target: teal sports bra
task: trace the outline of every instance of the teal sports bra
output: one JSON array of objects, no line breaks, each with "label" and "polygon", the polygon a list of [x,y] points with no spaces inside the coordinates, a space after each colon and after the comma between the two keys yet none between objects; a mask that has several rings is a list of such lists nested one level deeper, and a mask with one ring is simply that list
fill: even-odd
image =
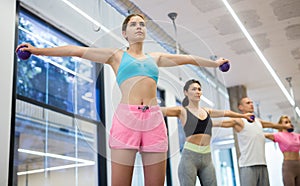
[{"label": "teal sports bra", "polygon": [[155,61],[152,57],[147,54],[147,58],[142,60],[139,60],[131,56],[126,52],[124,52],[122,57],[118,71],[116,76],[116,80],[119,86],[126,80],[133,77],[138,76],[146,76],[151,78],[155,80],[156,84],[158,80],[158,73],[159,75],[158,67]]}]

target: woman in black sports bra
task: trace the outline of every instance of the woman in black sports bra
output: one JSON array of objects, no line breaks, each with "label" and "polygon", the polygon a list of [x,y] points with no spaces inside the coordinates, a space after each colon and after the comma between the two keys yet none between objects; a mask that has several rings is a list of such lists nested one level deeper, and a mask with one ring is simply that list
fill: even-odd
[{"label": "woman in black sports bra", "polygon": [[[175,116],[180,119],[186,136],[186,140],[179,165],[178,170],[178,175],[181,186],[194,186],[196,182],[196,177],[198,177],[202,186],[217,186],[215,171],[212,161],[211,156],[210,144],[212,131],[212,126],[217,126],[212,123],[211,117],[222,117],[245,118],[249,120],[252,114],[242,114],[227,110],[215,110],[207,108],[203,108],[199,106],[200,98],[202,94],[200,82],[194,79],[187,81],[184,87],[184,91],[185,97],[182,103],[182,106],[170,107],[161,107],[164,116]],[[227,127],[226,124],[220,127]]]}]

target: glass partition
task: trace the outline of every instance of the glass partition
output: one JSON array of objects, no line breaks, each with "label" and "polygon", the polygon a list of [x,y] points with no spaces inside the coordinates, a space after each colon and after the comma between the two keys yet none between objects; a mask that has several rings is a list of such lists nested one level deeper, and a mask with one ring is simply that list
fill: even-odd
[{"label": "glass partition", "polygon": [[15,171],[14,185],[29,185],[33,186],[48,185],[97,185],[97,125],[93,123],[69,116],[38,106],[19,100],[17,100],[16,105],[15,136],[15,152],[14,163]]},{"label": "glass partition", "polygon": [[[90,119],[99,121],[99,117],[97,114],[96,102],[98,101],[96,95],[97,87],[96,82],[99,71],[96,69],[101,69],[101,65],[93,62],[74,57],[53,57],[32,55],[29,59],[25,61],[18,59],[17,80],[17,93],[18,97],[37,102],[41,104],[45,104],[64,111],[82,116]],[[18,39],[18,44],[25,43],[27,42],[36,47],[50,47],[68,45],[83,45],[71,37],[65,34],[44,21],[24,10],[19,12]]]},{"label": "glass partition", "polygon": [[[16,59],[17,64],[16,85],[16,92],[17,98],[15,108],[14,135],[14,168],[13,185],[28,185],[32,186],[51,185],[99,185],[100,179],[107,179],[98,177],[99,173],[98,169],[99,165],[99,143],[105,143],[105,136],[99,136],[99,131],[104,129],[102,122],[103,118],[101,98],[103,90],[103,74],[99,75],[103,65],[73,57],[67,57],[61,58],[57,57],[37,56],[32,55],[27,61]],[[83,46],[83,44],[49,24],[21,7],[18,12],[18,44],[28,42],[37,47],[51,47],[71,44],[76,45]]]}]

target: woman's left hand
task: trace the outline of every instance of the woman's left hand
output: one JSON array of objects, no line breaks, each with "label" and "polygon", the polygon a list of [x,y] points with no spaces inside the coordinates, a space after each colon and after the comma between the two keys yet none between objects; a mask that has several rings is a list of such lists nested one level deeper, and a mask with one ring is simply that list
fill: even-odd
[{"label": "woman's left hand", "polygon": [[229,62],[229,60],[224,58],[220,58],[216,60],[216,61],[219,65],[220,66],[225,63],[228,62]]}]

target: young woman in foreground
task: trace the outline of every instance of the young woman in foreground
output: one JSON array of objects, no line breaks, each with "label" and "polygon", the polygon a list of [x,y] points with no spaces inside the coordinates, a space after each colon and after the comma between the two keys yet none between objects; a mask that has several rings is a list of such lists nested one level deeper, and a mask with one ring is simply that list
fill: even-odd
[{"label": "young woman in foreground", "polygon": [[138,14],[132,14],[125,18],[122,27],[122,35],[128,42],[129,46],[127,50],[106,48],[93,48],[69,45],[50,48],[37,48],[27,43],[19,45],[16,50],[28,51],[35,55],[56,56],[75,56],[96,62],[110,65],[116,75],[116,80],[120,88],[122,95],[121,101],[116,110],[113,119],[112,127],[110,131],[109,145],[111,149],[112,171],[111,175],[112,179],[111,181],[113,186],[118,185],[127,186],[131,185],[133,171],[136,154],[139,150],[142,156],[145,185],[163,186],[165,178],[167,152],[168,144],[166,128],[162,114],[156,98],[158,74],[158,67],[168,67],[187,64],[206,67],[218,67],[229,60],[222,58],[216,61],[213,61],[196,56],[188,55],[177,55],[165,53],[159,53],[155,52],[146,54],[143,50],[144,40],[147,32],[144,17]]}]

